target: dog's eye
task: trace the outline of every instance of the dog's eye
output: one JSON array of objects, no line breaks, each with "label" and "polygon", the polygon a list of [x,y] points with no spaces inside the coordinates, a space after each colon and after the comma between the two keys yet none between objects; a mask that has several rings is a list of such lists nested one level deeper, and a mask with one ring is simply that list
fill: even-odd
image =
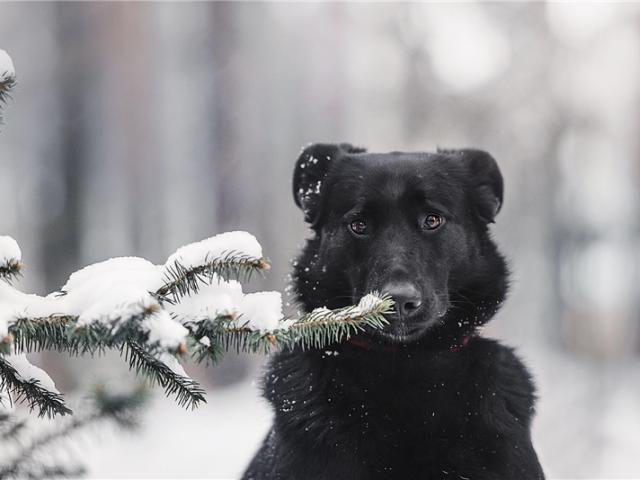
[{"label": "dog's eye", "polygon": [[423,228],[430,230],[434,230],[438,228],[444,224],[445,218],[438,214],[428,214],[425,218],[423,224]]},{"label": "dog's eye", "polygon": [[367,224],[365,220],[361,219],[357,219],[350,222],[349,227],[352,232],[357,235],[365,235],[367,232]]}]

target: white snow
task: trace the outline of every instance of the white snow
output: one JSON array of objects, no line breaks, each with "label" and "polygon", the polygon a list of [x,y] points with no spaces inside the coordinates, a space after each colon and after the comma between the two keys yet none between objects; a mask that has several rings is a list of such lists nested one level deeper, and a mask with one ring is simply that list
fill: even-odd
[{"label": "white snow", "polygon": [[167,352],[162,352],[155,357],[168,367],[175,373],[181,376],[186,377],[190,377],[186,372],[183,367],[175,356]]},{"label": "white snow", "polygon": [[[125,479],[196,478],[219,479],[239,479],[269,428],[272,416],[271,410],[261,398],[257,387],[247,382],[234,387],[209,389],[207,393],[207,402],[194,411],[184,409],[176,405],[173,398],[165,398],[161,392],[157,392],[141,420],[141,428],[125,436],[118,430],[107,428],[96,429],[94,435],[84,435],[82,444],[78,445],[84,462],[89,469],[87,477],[92,479],[117,478]],[[150,463],[148,455],[140,455],[141,450],[156,453]]]},{"label": "white snow", "polygon": [[125,321],[132,316],[140,313],[143,309],[157,304],[149,292],[157,290],[162,284],[162,275],[159,267],[144,259],[136,257],[119,257],[90,265],[72,274],[61,290],[66,294],[53,293],[47,297],[56,301],[62,311],[68,314],[79,316],[79,325],[85,325],[95,322],[103,322],[111,325],[119,320]]},{"label": "white snow", "polygon": [[212,319],[218,316],[236,314],[243,297],[242,287],[240,283],[234,280],[226,281],[214,274],[211,284],[201,286],[197,294],[184,297],[180,302],[173,305],[167,305],[166,309],[178,319],[181,320],[201,321],[207,319]]},{"label": "white snow", "polygon": [[232,252],[257,259],[261,259],[263,255],[261,246],[255,237],[247,232],[241,231],[234,231],[220,234],[201,241],[189,244],[181,247],[167,259],[166,266],[171,268],[177,261],[183,266],[189,268],[200,265],[205,264],[215,258],[221,258]]},{"label": "white snow", "polygon": [[243,325],[253,330],[270,331],[280,328],[284,328],[287,324],[283,321],[282,298],[279,292],[272,291],[243,294],[241,284],[236,281],[226,281],[214,275],[213,284],[202,286],[196,295],[187,296],[175,305],[166,305],[167,310],[177,319],[183,321],[199,321],[215,318],[222,315],[236,315],[238,325]]},{"label": "white snow", "polygon": [[4,282],[0,282],[0,305],[8,309],[10,308],[17,313],[26,314],[33,316],[49,315],[56,312],[51,312],[55,307],[51,299],[38,296],[39,295],[23,293],[14,287]]},{"label": "white snow", "polygon": [[[102,322],[112,325],[142,314],[146,310],[154,307],[159,309],[160,307],[157,301],[144,289],[133,283],[126,283],[117,285],[105,291],[103,295],[89,305],[82,309],[78,317],[78,325],[82,326],[91,324],[95,322]],[[66,296],[60,298],[64,302]],[[72,298],[77,296],[72,292]],[[118,325],[114,325],[117,329]]]},{"label": "white snow", "polygon": [[15,76],[15,68],[11,58],[5,50],[0,49],[0,82],[3,82],[9,79],[13,79]]},{"label": "white snow", "polygon": [[[56,292],[44,297],[25,294],[6,284],[0,282],[0,338],[6,336],[8,327],[20,316],[39,317],[56,314],[77,315],[79,325],[87,325],[96,322],[101,322],[117,328],[119,323],[123,322],[151,307],[160,308],[159,304],[150,294],[162,285],[162,268],[140,258],[123,256],[88,266],[71,275],[63,288],[63,294]],[[183,342],[186,336],[186,329],[171,318],[166,310],[155,314],[141,325],[149,330],[150,342],[168,348],[175,348]]]},{"label": "white snow", "polygon": [[248,294],[244,296],[239,308],[240,314],[239,322],[244,324],[253,330],[272,331],[278,328],[283,317],[282,308],[282,298],[280,292],[271,291]]},{"label": "white snow", "polygon": [[[8,236],[0,236],[0,266],[9,264],[13,264],[17,263],[21,261],[22,256],[20,248],[18,244],[12,237]],[[0,63],[1,59],[2,50],[0,50]],[[0,66],[0,72],[2,69],[0,64]]]},{"label": "white snow", "polygon": [[152,345],[157,344],[163,348],[172,349],[177,347],[185,341],[188,331],[184,326],[172,319],[169,313],[165,310],[160,310],[144,320],[143,325],[149,332],[149,336],[148,343]]},{"label": "white snow", "polygon": [[95,322],[101,322],[117,327],[119,322],[124,322],[150,308],[154,308],[158,311],[143,321],[142,327],[149,331],[149,344],[157,344],[164,348],[175,348],[185,341],[187,330],[179,323],[171,318],[168,312],[162,309],[150,293],[155,291],[163,285],[162,268],[144,259],[136,257],[118,257],[88,266],[72,274],[63,289],[67,294],[61,296],[49,295],[57,300],[65,312],[79,316],[78,325],[86,325]]},{"label": "white snow", "polygon": [[58,393],[55,384],[49,375],[43,370],[30,363],[27,359],[25,353],[9,355],[4,356],[5,360],[9,362],[17,371],[20,377],[26,381],[35,380],[39,381],[42,387],[50,391]]},{"label": "white snow", "polygon": [[338,312],[333,312],[325,307],[321,307],[314,309],[311,313],[311,315],[326,315],[331,314],[331,319],[339,319],[356,316],[361,316],[374,311],[379,307],[382,301],[380,297],[374,294],[367,294],[361,298],[358,304],[344,309]]},{"label": "white snow", "polygon": [[87,266],[73,273],[62,288],[63,291],[70,291],[88,287],[93,288],[120,282],[136,283],[144,287],[149,291],[155,291],[163,285],[161,267],[155,265],[144,258],[136,257],[117,257]]},{"label": "white snow", "polygon": [[12,286],[4,282],[0,282],[0,341],[7,335],[9,326],[20,317],[38,317],[51,315],[55,313],[60,313],[57,307],[51,300],[32,294],[28,294],[21,292]]},{"label": "white snow", "polygon": [[[66,294],[60,295],[55,293],[46,297],[55,301],[62,312],[78,316],[78,322],[80,326],[101,322],[117,329],[120,324],[150,308],[160,309],[160,304],[149,294],[162,286],[162,268],[142,258],[134,257],[119,257],[90,265],[72,274],[62,289]],[[155,315],[142,325],[148,329],[159,328],[158,332],[148,331],[155,342],[172,349],[177,346],[185,339],[184,327],[172,320],[165,311],[163,315]]]},{"label": "white snow", "polygon": [[367,294],[361,298],[357,306],[357,307],[361,313],[364,313],[372,311],[379,307],[382,302],[381,298],[379,296],[372,294]]}]

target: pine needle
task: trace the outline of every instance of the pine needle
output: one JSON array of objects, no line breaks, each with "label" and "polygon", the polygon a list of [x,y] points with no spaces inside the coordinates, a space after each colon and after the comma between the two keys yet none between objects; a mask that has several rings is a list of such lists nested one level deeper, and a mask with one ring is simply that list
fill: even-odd
[{"label": "pine needle", "polygon": [[0,355],[0,390],[5,389],[12,395],[12,398],[21,403],[27,403],[31,411],[38,409],[38,416],[42,417],[46,416],[50,418],[57,414],[62,415],[71,414],[72,412],[64,403],[63,398],[59,393],[50,391],[43,387],[39,380],[32,379],[28,380],[23,379],[14,367]]},{"label": "pine needle", "polygon": [[[286,328],[269,331],[256,331],[228,316],[222,316],[197,322],[186,322],[185,326],[189,329],[195,345],[192,355],[196,362],[207,361],[215,364],[225,351],[234,351],[238,353],[254,353],[267,354],[274,351],[299,347],[303,349],[321,349],[333,344],[342,342],[354,335],[370,328],[379,329],[389,324],[384,316],[392,311],[394,303],[390,297],[385,295],[381,296],[375,294],[380,300],[373,308],[364,311],[358,307],[352,306],[334,310],[318,310],[305,315]],[[203,345],[200,340],[206,336],[209,340],[209,345]]]},{"label": "pine needle", "polygon": [[0,265],[0,279],[8,283],[11,283],[15,280],[21,276],[22,264],[21,262],[14,260],[10,260],[5,263]]},{"label": "pine needle", "polygon": [[11,76],[11,77],[5,75],[5,72],[0,72],[0,124],[4,123],[3,122],[2,111],[2,107],[6,104],[11,97],[10,94],[11,90],[15,87],[16,84],[15,77]]},{"label": "pine needle", "polygon": [[73,353],[77,352],[76,343],[69,335],[68,330],[69,326],[74,324],[77,320],[76,316],[57,315],[53,315],[49,317],[37,318],[30,318],[24,317],[18,318],[9,330],[13,337],[13,343],[17,352],[38,352],[44,350],[52,350],[65,351]]},{"label": "pine needle", "polygon": [[166,267],[165,284],[154,293],[161,299],[173,303],[179,302],[182,297],[195,294],[199,291],[200,285],[211,284],[216,276],[225,280],[232,279],[245,282],[249,281],[253,274],[262,272],[269,269],[270,265],[265,259],[252,257],[238,252],[231,251],[220,257],[208,260],[204,264],[189,268],[176,261],[173,265]]},{"label": "pine needle", "polygon": [[174,395],[179,405],[188,408],[195,409],[202,402],[206,403],[205,392],[197,382],[187,377],[177,374],[150,352],[146,350],[140,345],[133,342],[127,342],[122,348],[125,358],[129,363],[130,369],[135,370],[137,374],[141,374],[148,378],[152,385],[157,384],[163,387],[167,396]]}]

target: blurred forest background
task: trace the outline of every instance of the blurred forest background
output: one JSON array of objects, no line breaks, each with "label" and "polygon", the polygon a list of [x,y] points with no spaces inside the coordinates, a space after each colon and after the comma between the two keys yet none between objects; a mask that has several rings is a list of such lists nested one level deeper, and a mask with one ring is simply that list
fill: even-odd
[{"label": "blurred forest background", "polygon": [[[0,141],[0,233],[11,235],[22,245],[27,271],[22,287],[42,294],[62,286],[70,272],[86,264],[114,256],[138,255],[159,263],[178,246],[224,231],[241,228],[257,235],[273,264],[272,273],[255,287],[284,290],[290,263],[308,233],[289,191],[293,164],[301,147],[310,142],[350,141],[374,151],[415,150],[470,146],[486,149],[497,158],[506,180],[506,201],[493,232],[511,261],[514,279],[510,301],[486,332],[518,348],[537,377],[541,397],[533,439],[550,478],[640,478],[640,178],[640,4],[502,3],[411,4],[169,3],[4,3],[0,4],[0,46],[14,58],[19,82],[7,111]],[[126,440],[110,434],[80,451],[90,460],[94,476],[202,476],[222,478],[238,475],[269,423],[269,413],[252,384],[264,359],[233,357],[216,370],[190,370],[212,390],[204,412],[186,413],[159,398],[152,408],[141,433]],[[67,360],[48,353],[40,358],[64,391],[99,378],[120,379],[125,369],[116,361]]]}]

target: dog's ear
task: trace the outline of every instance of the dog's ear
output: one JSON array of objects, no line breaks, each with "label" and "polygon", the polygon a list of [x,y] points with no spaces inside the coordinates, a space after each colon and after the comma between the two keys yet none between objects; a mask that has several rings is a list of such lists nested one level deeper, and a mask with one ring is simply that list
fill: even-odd
[{"label": "dog's ear", "polygon": [[471,185],[474,190],[474,201],[478,214],[482,220],[488,223],[493,223],[495,217],[500,210],[503,202],[504,187],[503,178],[497,163],[495,159],[488,153],[484,151],[475,149],[462,149],[458,150],[440,150],[439,152],[453,156],[457,156],[463,161],[468,173]]},{"label": "dog's ear", "polygon": [[359,148],[346,143],[340,144],[313,144],[304,148],[295,165],[293,177],[293,194],[296,205],[301,208],[305,216],[305,221],[313,225],[319,218],[324,179],[333,165],[343,156],[347,154],[365,152],[365,149]]}]

